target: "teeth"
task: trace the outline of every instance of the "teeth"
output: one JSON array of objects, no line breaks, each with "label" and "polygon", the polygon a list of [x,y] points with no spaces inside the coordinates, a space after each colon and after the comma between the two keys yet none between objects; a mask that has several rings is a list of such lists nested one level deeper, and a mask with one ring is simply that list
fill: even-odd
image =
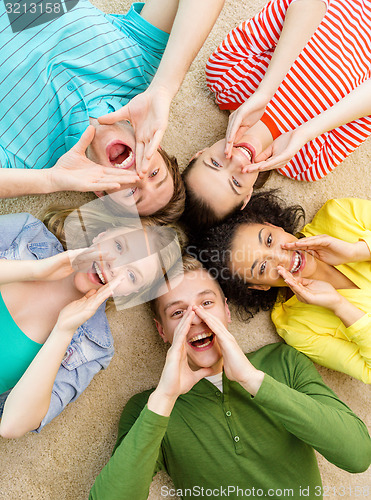
[{"label": "teeth", "polygon": [[191,341],[191,343],[201,339],[209,337],[212,334],[208,333],[204,333],[197,335],[189,340],[190,343]]},{"label": "teeth", "polygon": [[242,146],[237,146],[238,149],[251,161],[252,161],[252,152],[248,149]]},{"label": "teeth", "polygon": [[121,164],[116,163],[115,162],[114,167],[120,168],[123,168],[128,165],[131,161],[133,157],[133,153],[131,150],[128,156]]},{"label": "teeth", "polygon": [[300,254],[296,252],[296,253],[293,265],[291,269],[290,270],[291,273],[297,272],[300,267],[302,260]]},{"label": "teeth", "polygon": [[102,273],[96,262],[94,262],[94,268],[99,277],[103,284],[106,284],[106,282]]}]

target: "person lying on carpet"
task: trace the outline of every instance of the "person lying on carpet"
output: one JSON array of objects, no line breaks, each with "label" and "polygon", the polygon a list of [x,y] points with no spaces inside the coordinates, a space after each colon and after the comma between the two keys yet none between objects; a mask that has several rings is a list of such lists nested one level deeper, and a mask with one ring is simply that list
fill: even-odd
[{"label": "person lying on carpet", "polygon": [[[32,430],[39,431],[82,393],[96,373],[107,367],[114,353],[113,340],[105,312],[105,302],[112,294],[118,310],[145,302],[153,297],[159,283],[170,283],[171,273],[181,258],[177,233],[169,228],[155,226],[149,221],[141,220],[139,225],[131,219],[118,218],[101,209],[93,211],[85,206],[78,210],[52,209],[43,217],[48,227],[31,215],[23,213],[0,216],[1,239],[0,246],[0,307],[2,347],[0,357],[0,435],[7,438],[17,438]],[[72,241],[74,249],[65,251],[61,242]]]},{"label": "person lying on carpet", "polygon": [[67,10],[64,14],[51,16],[38,10],[36,16],[29,11],[14,15],[11,4],[0,4],[0,29],[2,79],[0,89],[1,114],[0,157],[0,198],[60,191],[93,191],[100,195],[103,191],[109,193],[117,204],[126,204],[127,197],[134,197],[140,215],[157,214],[164,224],[180,217],[184,204],[184,189],[176,161],[158,147],[167,125],[170,103],[177,92],[188,68],[203,43],[223,6],[224,0],[204,0],[201,4],[195,0],[149,0],[145,3],[133,3],[127,15],[107,15],[85,0],[73,3],[66,0]]},{"label": "person lying on carpet", "polygon": [[371,85],[369,68],[371,63],[371,4],[356,0],[271,0],[257,15],[233,29],[210,57],[206,67],[207,83],[221,109],[232,111],[225,138],[197,153],[183,173],[187,194],[185,219],[200,227],[211,226],[247,204],[251,196],[253,187],[260,187],[266,179],[270,169],[277,169],[281,174],[296,180],[315,181],[326,176],[361,144],[371,133]]},{"label": "person lying on carpet", "polygon": [[283,491],[290,491],[293,498],[299,498],[304,488],[307,499],[322,498],[322,484],[314,449],[335,465],[350,472],[363,472],[371,463],[371,440],[365,425],[325,384],[309,359],[284,343],[271,344],[245,355],[228,329],[230,314],[223,292],[218,284],[197,261],[188,259],[185,263],[183,280],[179,285],[151,302],[158,331],[163,340],[171,343],[158,387],[133,396],[123,410],[119,425],[118,437],[112,457],[96,479],[90,493],[90,500],[147,499],[152,478],[160,470],[167,471],[176,488],[161,487],[162,496],[176,495],[182,498],[197,498],[201,496],[238,498],[242,495],[280,497]]},{"label": "person lying on carpet", "polygon": [[232,216],[225,222],[211,229],[199,243],[199,254],[205,266],[213,268],[226,295],[249,317],[259,310],[266,310],[274,305],[271,317],[279,335],[289,344],[305,354],[318,364],[346,373],[366,383],[371,383],[371,213],[371,201],[351,198],[329,200],[318,212],[312,221],[298,233],[299,239],[295,236],[304,211],[298,206],[288,206],[271,192],[255,194],[245,209]]}]

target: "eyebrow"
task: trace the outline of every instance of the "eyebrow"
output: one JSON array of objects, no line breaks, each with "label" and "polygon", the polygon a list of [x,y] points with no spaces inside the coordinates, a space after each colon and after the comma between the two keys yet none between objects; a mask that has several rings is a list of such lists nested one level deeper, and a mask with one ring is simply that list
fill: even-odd
[{"label": "eyebrow", "polygon": [[[258,236],[259,242],[262,246],[263,242],[262,237],[262,231],[265,229],[263,228],[259,231]],[[258,259],[256,259],[252,265],[251,270],[250,268],[251,273],[252,278],[253,276],[253,271],[256,266],[258,262]]]},{"label": "eyebrow", "polygon": [[[174,301],[167,304],[164,309],[164,314],[170,307],[174,307],[173,306],[182,304],[185,302],[182,300],[176,300],[178,301]],[[204,295],[213,294],[216,298],[216,294],[213,290],[209,289],[207,289],[203,291],[198,293],[197,296],[197,297],[201,297]]]},{"label": "eyebrow", "polygon": [[[237,194],[235,195],[240,196],[240,194],[235,188],[233,183],[229,178],[228,180],[229,184],[234,194]],[[214,165],[208,164],[204,159],[203,162],[206,167],[207,167],[217,171],[220,171],[220,169],[216,167],[212,166]]]},{"label": "eyebrow", "polygon": [[[156,189],[160,189],[158,188],[165,182],[168,177],[169,173],[169,170],[165,165],[166,173],[163,179],[158,182],[155,186]],[[143,202],[143,195],[141,195],[138,199],[136,203],[137,206],[142,200]]]}]

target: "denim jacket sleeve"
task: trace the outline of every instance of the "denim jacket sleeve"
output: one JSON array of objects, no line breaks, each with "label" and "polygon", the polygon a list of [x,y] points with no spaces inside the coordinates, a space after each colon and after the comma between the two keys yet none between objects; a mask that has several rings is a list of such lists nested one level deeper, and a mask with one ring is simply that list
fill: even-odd
[{"label": "denim jacket sleeve", "polygon": [[52,392],[51,400],[48,411],[40,425],[34,432],[40,432],[43,427],[59,414],[71,402],[76,400],[89,384],[94,376],[102,369],[107,368],[114,354],[113,339],[110,330],[105,312],[105,303],[103,303],[92,318],[79,327],[75,333],[65,355],[56,377]]}]

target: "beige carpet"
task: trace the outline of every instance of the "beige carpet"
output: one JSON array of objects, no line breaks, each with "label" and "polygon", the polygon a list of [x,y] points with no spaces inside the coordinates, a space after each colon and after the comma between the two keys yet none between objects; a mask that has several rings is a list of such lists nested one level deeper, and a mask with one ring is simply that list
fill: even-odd
[{"label": "beige carpet", "polygon": [[[89,387],[76,403],[72,404],[39,435],[30,434],[18,441],[7,441],[0,438],[1,457],[0,500],[85,500],[96,476],[108,460],[116,438],[116,430],[122,407],[134,393],[154,386],[158,381],[164,361],[165,349],[156,332],[147,306],[140,306],[128,311],[109,311],[109,318],[115,341],[116,353],[108,369],[97,375]],[[171,120],[163,145],[172,153],[177,155],[181,165],[196,151],[210,142],[223,137],[228,116],[218,110],[206,88],[203,69],[208,55],[228,31],[240,21],[251,16],[264,4],[264,0],[227,0],[224,10],[206,43],[192,67],[172,107]],[[307,211],[308,221],[328,198],[349,196],[371,198],[369,174],[371,158],[371,144],[370,140],[324,180],[311,184],[292,181],[275,174],[268,186],[281,187],[287,200],[302,203]],[[371,387],[342,374],[319,368],[327,384],[371,427]],[[371,470],[355,476],[342,471],[320,458],[320,466],[324,485],[331,488],[327,498],[357,498],[355,487],[371,486]],[[231,328],[243,349],[249,351],[278,340],[268,315],[261,313],[247,325],[234,321]],[[24,198],[1,202],[0,213],[28,211],[36,215],[40,209],[55,201],[71,202],[82,201],[89,196],[62,193],[57,195]],[[127,0],[101,1],[95,4],[106,12],[124,13],[131,2]],[[170,484],[166,475],[158,475],[151,486],[150,500],[160,499],[160,485]],[[342,496],[341,485],[347,490]],[[333,493],[333,487],[338,491],[337,497]],[[365,498],[362,493],[358,498]]]}]

